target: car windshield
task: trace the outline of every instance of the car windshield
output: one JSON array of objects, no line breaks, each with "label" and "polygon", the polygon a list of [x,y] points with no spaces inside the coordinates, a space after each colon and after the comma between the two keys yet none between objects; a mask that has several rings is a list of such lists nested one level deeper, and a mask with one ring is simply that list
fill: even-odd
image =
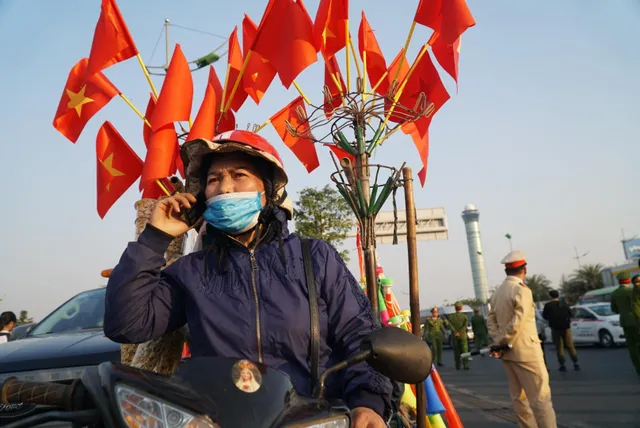
[{"label": "car windshield", "polygon": [[99,289],[80,293],[65,303],[49,315],[30,332],[28,336],[35,336],[74,331],[102,328],[104,320],[105,289]]},{"label": "car windshield", "polygon": [[606,305],[601,305],[591,306],[590,309],[598,315],[601,316],[608,316],[615,315],[615,314],[611,309],[611,305],[609,304],[604,304]]}]

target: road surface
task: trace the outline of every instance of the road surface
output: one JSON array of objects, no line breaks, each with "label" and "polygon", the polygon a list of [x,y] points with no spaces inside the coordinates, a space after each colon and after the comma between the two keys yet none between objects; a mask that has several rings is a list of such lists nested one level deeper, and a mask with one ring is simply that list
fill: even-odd
[{"label": "road surface", "polygon": [[[550,380],[553,400],[559,427],[572,428],[595,428],[610,427],[625,428],[640,427],[640,377],[636,375],[625,347],[610,349],[605,349],[594,347],[578,347],[578,354],[582,368],[580,372],[573,371],[572,365],[568,363],[569,372],[559,373],[553,345],[546,345],[546,355],[550,370]],[[506,378],[502,364],[499,360],[487,357],[474,357],[469,371],[455,371],[452,350],[445,350],[443,356],[444,367],[438,369],[459,414],[465,428],[496,427],[516,427],[515,416],[511,407]]]}]

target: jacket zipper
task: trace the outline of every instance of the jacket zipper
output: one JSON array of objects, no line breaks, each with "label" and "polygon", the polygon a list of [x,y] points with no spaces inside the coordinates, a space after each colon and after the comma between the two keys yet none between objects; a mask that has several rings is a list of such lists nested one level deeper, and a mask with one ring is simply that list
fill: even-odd
[{"label": "jacket zipper", "polygon": [[259,300],[256,281],[256,272],[258,269],[255,256],[255,250],[249,250],[250,255],[251,267],[251,279],[256,309],[256,331],[258,354],[258,362],[262,363],[263,361],[261,342],[261,332],[260,311]]}]

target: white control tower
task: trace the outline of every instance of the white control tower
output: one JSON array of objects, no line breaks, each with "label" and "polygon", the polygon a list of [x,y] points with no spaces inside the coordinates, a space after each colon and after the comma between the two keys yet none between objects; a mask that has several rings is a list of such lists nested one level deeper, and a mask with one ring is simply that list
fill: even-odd
[{"label": "white control tower", "polygon": [[468,204],[462,213],[462,217],[465,223],[470,261],[472,273],[475,295],[476,299],[486,302],[488,299],[488,289],[485,269],[484,256],[482,250],[479,222],[479,212],[474,204]]}]

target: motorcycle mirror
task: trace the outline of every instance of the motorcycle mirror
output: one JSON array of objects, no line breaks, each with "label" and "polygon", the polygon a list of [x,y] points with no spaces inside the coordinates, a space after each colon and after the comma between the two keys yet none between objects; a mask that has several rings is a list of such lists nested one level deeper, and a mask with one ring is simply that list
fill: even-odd
[{"label": "motorcycle mirror", "polygon": [[362,342],[360,348],[362,352],[368,352],[369,356],[366,360],[370,366],[380,373],[396,381],[409,384],[416,384],[425,380],[429,375],[432,365],[432,354],[427,344],[419,337],[400,328],[394,327],[385,327],[369,334]]}]

